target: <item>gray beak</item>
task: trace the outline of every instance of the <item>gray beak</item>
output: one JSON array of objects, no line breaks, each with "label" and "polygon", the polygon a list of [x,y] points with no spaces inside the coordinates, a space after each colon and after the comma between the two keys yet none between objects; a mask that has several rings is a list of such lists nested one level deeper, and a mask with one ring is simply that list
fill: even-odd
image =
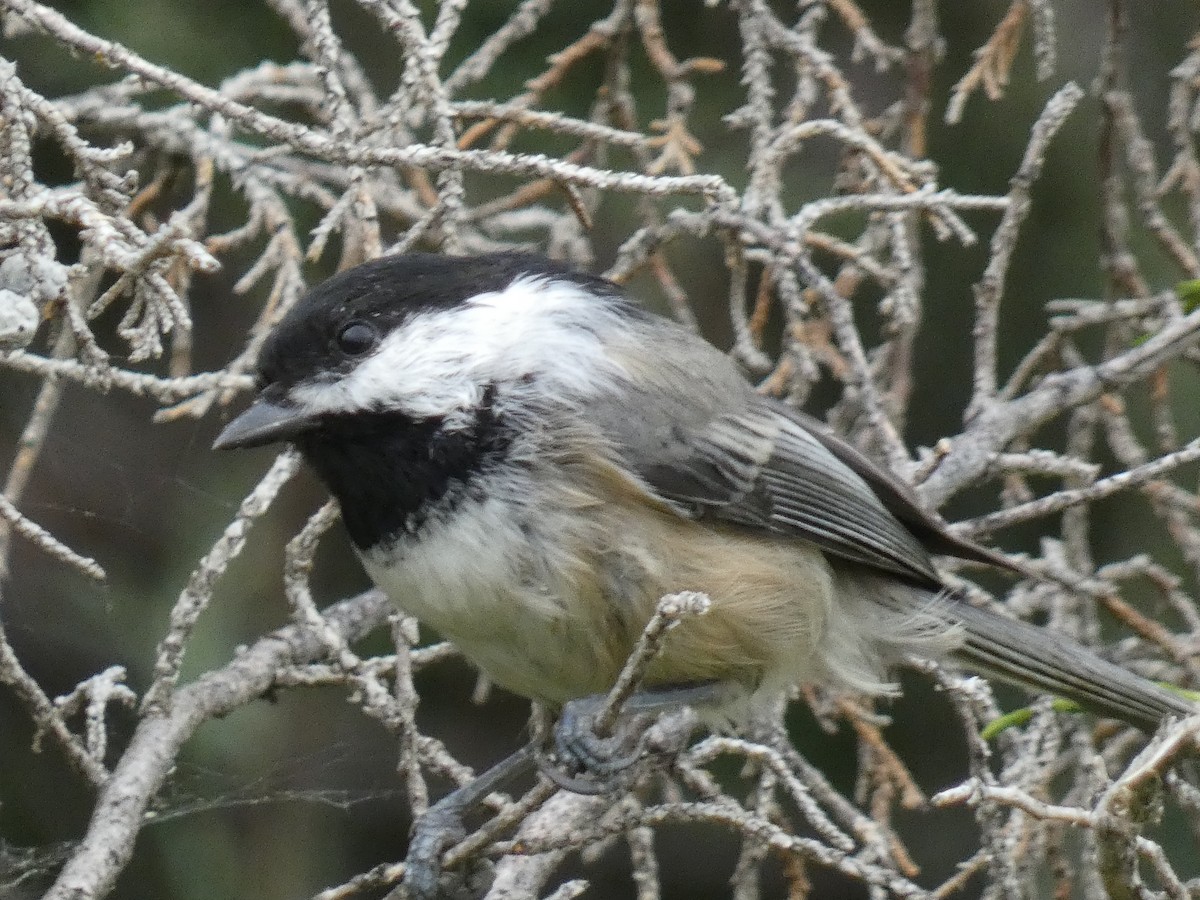
[{"label": "gray beak", "polygon": [[241,449],[288,441],[312,427],[315,421],[313,416],[291,406],[271,401],[260,397],[247,409],[228,424],[214,442],[213,449]]}]

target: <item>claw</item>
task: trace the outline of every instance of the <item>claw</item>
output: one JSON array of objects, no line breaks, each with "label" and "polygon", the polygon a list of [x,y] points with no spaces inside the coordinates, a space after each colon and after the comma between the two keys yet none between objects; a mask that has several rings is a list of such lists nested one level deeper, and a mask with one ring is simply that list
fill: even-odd
[{"label": "claw", "polygon": [[[643,756],[642,739],[650,722],[646,716],[622,717],[611,736],[599,736],[595,730],[595,715],[604,702],[604,697],[584,697],[566,703],[554,731],[554,743],[559,765],[542,760],[542,771],[559,786],[578,793],[597,794],[606,792],[618,786],[623,780],[622,776]],[[587,777],[581,778],[568,773],[573,770]]]},{"label": "claw", "polygon": [[462,818],[462,808],[456,803],[444,805],[445,801],[454,798],[452,794],[431,808],[416,821],[405,859],[404,887],[410,900],[435,900],[448,895],[440,886],[442,873],[441,858],[443,853],[463,839],[467,834]]},{"label": "claw", "polygon": [[611,792],[621,785],[622,780],[617,778],[598,778],[587,774],[571,775],[564,768],[558,757],[552,757],[539,753],[537,760],[538,770],[558,787],[570,792],[586,796],[595,796]]},{"label": "claw", "polygon": [[[558,786],[576,793],[591,795],[607,793],[626,783],[629,770],[645,756],[656,752],[650,739],[656,715],[690,704],[708,703],[721,695],[722,685],[714,682],[680,686],[656,691],[636,693],[628,699],[611,735],[598,735],[595,729],[596,718],[609,702],[607,696],[595,695],[574,699],[565,704],[553,731],[556,762],[538,754],[539,769]],[[681,737],[685,743],[691,727]]]},{"label": "claw", "polygon": [[458,896],[478,896],[480,892],[465,887],[466,873],[456,873],[452,879],[442,873],[442,855],[467,835],[463,815],[504,783],[530,768],[533,761],[533,750],[526,746],[474,780],[443,798],[425,812],[415,823],[405,862],[405,872],[401,890],[388,895],[388,899],[406,897],[410,900],[443,900]]}]

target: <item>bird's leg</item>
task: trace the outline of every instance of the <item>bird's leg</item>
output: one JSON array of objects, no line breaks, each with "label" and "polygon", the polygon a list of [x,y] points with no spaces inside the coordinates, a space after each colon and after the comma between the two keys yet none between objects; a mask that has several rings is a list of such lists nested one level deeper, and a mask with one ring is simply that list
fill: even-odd
[{"label": "bird's leg", "polygon": [[[594,695],[567,702],[553,731],[558,764],[541,757],[533,744],[522,748],[431,806],[415,823],[405,861],[404,881],[401,888],[386,899],[430,900],[452,896],[441,885],[441,858],[444,852],[466,836],[463,817],[483,799],[509,781],[538,766],[559,787],[586,795],[608,792],[648,748],[647,733],[657,714],[690,706],[719,703],[729,688],[717,681],[634,693],[626,700],[611,727],[602,734],[595,728],[599,716],[607,710],[609,695]],[[694,716],[689,713],[665,732],[662,743],[673,748],[686,742],[694,726]],[[577,777],[564,770],[564,765],[580,773]]]},{"label": "bird's leg", "polygon": [[439,887],[441,873],[441,859],[443,852],[467,836],[462,817],[486,797],[509,781],[533,769],[535,764],[535,751],[531,745],[522,748],[466,784],[441,799],[422,814],[415,823],[405,860],[403,894],[394,891],[386,900],[405,896],[411,900],[431,900],[449,895]]},{"label": "bird's leg", "polygon": [[[608,694],[592,695],[567,701],[553,730],[557,762],[540,760],[541,771],[561,787],[578,793],[591,794],[603,793],[618,785],[621,776],[637,761],[646,749],[646,733],[657,714],[687,706],[717,704],[729,689],[719,681],[635,692],[625,701],[619,715],[612,719],[608,727],[598,728],[611,700]],[[685,742],[691,731],[690,725],[681,740]]]}]

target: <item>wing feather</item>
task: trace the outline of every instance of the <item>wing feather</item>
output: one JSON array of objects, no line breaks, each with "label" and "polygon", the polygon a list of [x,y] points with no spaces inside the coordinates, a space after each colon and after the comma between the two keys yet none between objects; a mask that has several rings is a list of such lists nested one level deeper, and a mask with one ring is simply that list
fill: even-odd
[{"label": "wing feather", "polygon": [[892,512],[862,476],[830,450],[801,420],[785,407],[754,395],[745,411],[718,417],[688,430],[675,428],[666,463],[639,465],[637,459],[631,460],[636,471],[654,490],[673,503],[683,505],[699,517],[726,521],[808,540],[835,555],[882,569],[928,587],[941,586],[922,541]]}]

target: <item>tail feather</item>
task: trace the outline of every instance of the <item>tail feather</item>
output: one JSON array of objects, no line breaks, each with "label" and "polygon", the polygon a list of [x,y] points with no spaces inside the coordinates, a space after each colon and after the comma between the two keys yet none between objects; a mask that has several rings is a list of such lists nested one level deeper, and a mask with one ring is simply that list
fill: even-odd
[{"label": "tail feather", "polygon": [[963,602],[951,601],[944,613],[963,628],[964,643],[952,653],[968,667],[1026,688],[1031,688],[1067,698],[1094,713],[1123,720],[1143,730],[1152,732],[1168,717],[1189,715],[1200,712],[1200,706],[1100,657],[1073,641],[1047,630],[970,606]]}]

